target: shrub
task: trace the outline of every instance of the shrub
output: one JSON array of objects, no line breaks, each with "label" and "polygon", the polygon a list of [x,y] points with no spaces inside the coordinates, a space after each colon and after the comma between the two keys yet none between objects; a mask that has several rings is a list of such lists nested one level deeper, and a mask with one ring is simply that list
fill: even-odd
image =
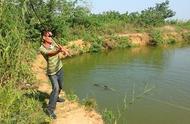
[{"label": "shrub", "polygon": [[183,33],[182,36],[185,42],[186,41],[188,43],[190,43],[190,33],[188,31],[187,33]]},{"label": "shrub", "polygon": [[89,41],[91,42],[91,46],[90,51],[93,52],[98,52],[102,50],[103,48],[103,38],[101,37],[93,36],[95,37],[91,40],[93,41]]},{"label": "shrub", "polygon": [[[12,86],[8,85],[10,86],[2,87],[4,88],[0,87],[0,98],[1,96],[0,105],[0,116],[1,120],[0,123],[5,124],[15,123],[19,124],[28,123],[49,123],[50,121],[50,120],[47,115],[43,112],[43,107],[42,109],[43,103],[37,98],[36,98],[25,96],[26,91],[25,93],[24,91],[19,91]],[[36,91],[32,93],[35,95],[37,95]],[[28,94],[30,92],[28,91],[27,91]]]},{"label": "shrub", "polygon": [[116,42],[117,46],[117,47],[121,48],[125,48],[130,47],[132,46],[131,42],[130,42],[128,37],[112,37],[115,42]]},{"label": "shrub", "polygon": [[153,45],[160,45],[164,43],[164,40],[162,36],[162,32],[158,30],[153,30],[150,34],[151,39],[150,44]]},{"label": "shrub", "polygon": [[67,99],[70,101],[78,101],[79,99],[77,95],[72,92],[70,92],[66,94]]},{"label": "shrub", "polygon": [[94,99],[84,99],[82,102],[82,103],[87,109],[91,110],[96,108],[97,106],[96,100]]},{"label": "shrub", "polygon": [[176,40],[174,39],[169,39],[165,42],[167,42],[167,44],[175,44],[176,42]]},{"label": "shrub", "polygon": [[103,120],[104,120],[106,124],[116,124],[117,122],[116,123],[116,118],[113,112],[109,110],[105,109],[102,114],[103,118]]}]

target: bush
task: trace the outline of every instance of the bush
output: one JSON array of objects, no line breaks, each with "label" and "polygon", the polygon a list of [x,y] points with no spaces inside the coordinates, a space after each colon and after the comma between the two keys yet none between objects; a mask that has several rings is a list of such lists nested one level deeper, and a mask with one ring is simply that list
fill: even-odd
[{"label": "bush", "polygon": [[165,42],[167,42],[167,44],[175,44],[176,42],[176,40],[174,39],[169,39]]},{"label": "bush", "polygon": [[182,35],[184,40],[188,43],[190,43],[190,33],[188,31],[187,33],[183,33]]},{"label": "bush", "polygon": [[103,119],[105,122],[105,124],[116,124],[117,122],[116,123],[116,118],[113,112],[109,110],[105,109],[102,114],[103,118]]},{"label": "bush", "polygon": [[[48,123],[49,121],[42,108],[42,102],[37,99],[31,98],[23,95],[32,91],[26,90],[22,90],[22,88],[26,83],[31,85],[34,83],[35,79],[30,68],[31,63],[30,63],[33,58],[35,54],[33,46],[29,41],[33,40],[28,38],[28,32],[25,15],[24,3],[22,4],[17,1],[20,4],[14,4],[15,1],[9,2],[11,1],[2,1],[0,14],[2,18],[0,22],[1,27],[0,32],[0,72],[0,96],[1,100],[0,101],[0,123],[6,124],[15,123],[21,124],[28,123]],[[35,91],[34,94],[37,95]]]},{"label": "bush", "polygon": [[82,102],[82,103],[87,109],[91,110],[96,108],[97,106],[96,100],[94,99],[84,99]]},{"label": "bush", "polygon": [[78,101],[79,99],[77,95],[72,92],[70,92],[66,94],[67,99],[70,101]]},{"label": "bush", "polygon": [[164,43],[164,40],[162,36],[162,32],[158,30],[153,30],[150,34],[151,39],[150,44],[151,45],[160,45]]},{"label": "bush", "polygon": [[[51,121],[43,111],[42,107],[43,105],[40,101],[39,99],[32,98],[25,96],[25,93],[27,92],[20,91],[12,86],[8,85],[10,86],[2,87],[0,89],[0,95],[1,99],[0,104],[0,116],[1,120],[0,123],[5,124],[15,123],[19,124],[30,123],[48,123]],[[33,94],[37,94],[35,91]],[[30,92],[28,91],[27,91],[28,93]]]},{"label": "bush", "polygon": [[91,44],[90,52],[98,52],[102,50],[103,48],[103,38],[101,37],[94,36],[92,40],[91,42],[90,40]]},{"label": "bush", "polygon": [[128,37],[112,37],[113,39],[116,43],[118,48],[124,48],[131,47],[132,46],[131,42],[130,42]]}]

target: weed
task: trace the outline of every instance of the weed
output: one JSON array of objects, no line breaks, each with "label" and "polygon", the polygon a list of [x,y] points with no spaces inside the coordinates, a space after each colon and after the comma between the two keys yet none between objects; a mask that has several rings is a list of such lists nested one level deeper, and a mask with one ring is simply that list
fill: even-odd
[{"label": "weed", "polygon": [[130,42],[128,37],[119,37],[115,36],[117,37],[112,37],[113,39],[116,43],[118,48],[124,48],[131,47],[132,46],[131,42]]},{"label": "weed", "polygon": [[69,101],[74,101],[72,102],[76,101],[79,101],[79,99],[77,95],[72,92],[70,92],[66,94],[66,96]]},{"label": "weed", "polygon": [[152,38],[150,42],[151,45],[160,45],[164,43],[164,40],[162,36],[162,32],[158,30],[153,30],[150,34],[151,39]]},{"label": "weed", "polygon": [[189,32],[187,33],[183,33],[182,36],[185,42],[190,43],[190,33]]},{"label": "weed", "polygon": [[174,39],[169,39],[165,42],[167,42],[167,44],[175,44],[176,42],[176,40]]},{"label": "weed", "polygon": [[116,118],[113,112],[107,109],[105,109],[102,114],[104,120],[106,124],[117,124]]},{"label": "weed", "polygon": [[82,102],[83,105],[89,110],[96,109],[97,105],[96,100],[94,99],[84,99]]}]

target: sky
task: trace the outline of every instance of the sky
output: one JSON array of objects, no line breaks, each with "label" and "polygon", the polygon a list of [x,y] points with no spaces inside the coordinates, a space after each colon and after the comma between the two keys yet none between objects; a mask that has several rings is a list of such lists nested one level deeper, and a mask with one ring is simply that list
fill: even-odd
[{"label": "sky", "polygon": [[[90,4],[90,6],[92,13],[101,13],[105,11],[113,10],[118,11],[122,13],[126,12],[126,11],[130,12],[134,12],[138,11],[139,12],[142,10],[146,9],[146,8],[155,6],[156,3],[160,3],[166,1],[164,0],[89,0]],[[174,16],[173,19],[187,20],[190,19],[190,0],[169,0],[170,2],[170,9],[171,9],[176,12],[175,18]]]}]

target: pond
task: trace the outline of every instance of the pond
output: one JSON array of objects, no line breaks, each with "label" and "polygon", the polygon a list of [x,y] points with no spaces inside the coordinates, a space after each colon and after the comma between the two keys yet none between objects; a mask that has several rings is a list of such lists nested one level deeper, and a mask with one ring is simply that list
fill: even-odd
[{"label": "pond", "polygon": [[112,111],[117,115],[121,115],[119,119],[119,124],[190,124],[190,46],[186,45],[184,46],[171,46],[166,48],[160,47],[144,47],[124,49],[119,49],[100,53],[86,54],[69,59],[64,60],[64,73],[65,71],[64,81],[65,91],[72,91],[79,96],[80,99],[87,98],[94,98],[98,105],[99,110],[104,111],[106,108]]}]

